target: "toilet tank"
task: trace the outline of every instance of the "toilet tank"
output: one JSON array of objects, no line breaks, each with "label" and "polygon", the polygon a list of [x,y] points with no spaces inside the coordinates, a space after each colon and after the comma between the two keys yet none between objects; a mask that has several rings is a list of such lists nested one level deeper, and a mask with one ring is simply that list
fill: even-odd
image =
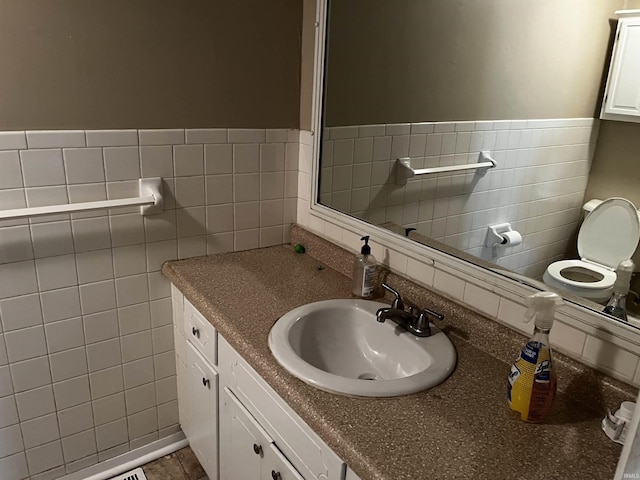
[{"label": "toilet tank", "polygon": [[[583,206],[583,211],[585,217],[591,213],[596,206],[600,205],[603,201],[599,199],[593,199],[586,202]],[[632,257],[632,261],[634,262],[635,266],[635,271],[640,273],[640,243],[639,246],[636,250]],[[639,221],[640,219],[640,209],[638,212]]]}]

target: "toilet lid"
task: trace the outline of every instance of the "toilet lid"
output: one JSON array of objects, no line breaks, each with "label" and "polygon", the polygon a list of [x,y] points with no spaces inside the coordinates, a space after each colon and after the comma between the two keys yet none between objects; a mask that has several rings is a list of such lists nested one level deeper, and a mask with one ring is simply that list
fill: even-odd
[{"label": "toilet lid", "polygon": [[578,252],[581,258],[603,265],[615,270],[621,261],[631,258],[637,248],[640,237],[640,224],[636,207],[626,199],[618,198],[611,198],[604,201],[599,205],[586,217],[579,231],[577,243]]}]

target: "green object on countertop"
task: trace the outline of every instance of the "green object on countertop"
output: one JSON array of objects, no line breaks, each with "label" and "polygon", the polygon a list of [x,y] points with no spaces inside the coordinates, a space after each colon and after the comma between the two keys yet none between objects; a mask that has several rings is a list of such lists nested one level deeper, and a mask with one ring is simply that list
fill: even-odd
[{"label": "green object on countertop", "polygon": [[294,247],[296,253],[305,253],[305,248],[304,246],[300,244],[296,244]]}]

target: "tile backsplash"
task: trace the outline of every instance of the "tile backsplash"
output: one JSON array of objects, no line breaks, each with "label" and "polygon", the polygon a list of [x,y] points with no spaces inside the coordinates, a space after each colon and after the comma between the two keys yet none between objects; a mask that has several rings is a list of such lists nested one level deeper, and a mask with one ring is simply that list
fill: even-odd
[{"label": "tile backsplash", "polygon": [[7,209],[138,196],[138,177],[163,177],[164,213],[142,217],[137,207],[123,207],[102,211],[54,215],[29,219],[0,221],[0,472],[11,472],[15,478],[56,478],[121,454],[178,431],[177,403],[170,288],[160,269],[164,260],[276,245],[287,241],[289,225],[296,217],[298,178],[299,131],[278,129],[201,129],[133,130],[0,132],[0,209]]},{"label": "tile backsplash", "polygon": [[[416,228],[417,232],[465,252],[491,261],[528,277],[540,278],[550,263],[563,258],[570,249],[578,226],[597,133],[598,121],[591,118],[409,123],[331,127],[324,130],[320,190],[321,203],[379,225],[389,222],[398,226]],[[489,151],[498,165],[493,169],[415,176],[402,187],[395,183],[395,159],[409,157],[413,169],[477,163],[480,151]],[[484,247],[488,226],[508,222],[523,236],[523,244],[493,252]]]}]

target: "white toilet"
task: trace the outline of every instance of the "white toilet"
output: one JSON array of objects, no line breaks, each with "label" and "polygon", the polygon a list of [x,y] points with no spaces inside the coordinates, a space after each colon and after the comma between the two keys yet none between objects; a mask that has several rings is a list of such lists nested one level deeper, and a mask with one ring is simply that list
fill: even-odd
[{"label": "white toilet", "polygon": [[584,208],[588,213],[579,231],[577,242],[577,248],[581,259],[557,261],[548,266],[543,276],[543,280],[545,284],[600,303],[606,302],[611,295],[616,276],[615,270],[621,261],[632,258],[640,240],[640,213],[630,201],[622,198],[611,198],[601,202],[594,200],[587,203]]}]

